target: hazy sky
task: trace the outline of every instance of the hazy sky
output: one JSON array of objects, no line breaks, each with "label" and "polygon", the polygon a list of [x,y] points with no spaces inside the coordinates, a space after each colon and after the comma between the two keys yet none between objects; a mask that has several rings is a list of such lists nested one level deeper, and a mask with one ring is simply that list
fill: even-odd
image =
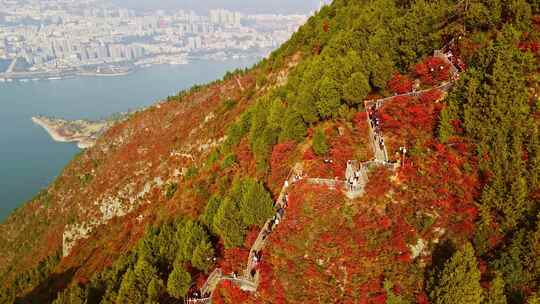
[{"label": "hazy sky", "polygon": [[223,8],[239,10],[252,13],[307,13],[318,7],[319,0],[111,0],[120,6],[141,9],[159,9],[182,8],[187,8],[196,10],[200,12],[204,12],[212,8]]}]

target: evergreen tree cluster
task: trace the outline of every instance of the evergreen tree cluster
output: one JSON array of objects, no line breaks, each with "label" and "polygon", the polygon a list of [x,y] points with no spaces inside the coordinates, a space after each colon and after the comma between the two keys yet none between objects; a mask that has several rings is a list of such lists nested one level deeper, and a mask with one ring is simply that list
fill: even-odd
[{"label": "evergreen tree cluster", "polygon": [[38,263],[37,267],[28,271],[17,275],[12,285],[7,288],[0,288],[0,303],[13,303],[17,301],[17,296],[39,285],[44,286],[44,289],[48,289],[49,281],[49,277],[54,269],[60,261],[60,253],[48,257]]},{"label": "evergreen tree cluster", "polygon": [[227,153],[244,138],[248,139],[260,173],[268,173],[268,158],[275,144],[292,140],[299,142],[305,138],[308,129],[325,120],[347,118],[356,110],[362,109],[364,100],[371,91],[387,95],[387,83],[396,72],[410,71],[418,61],[442,45],[443,37],[448,35],[445,24],[455,5],[455,1],[414,1],[407,4],[391,0],[363,1],[335,0],[331,6],[326,6],[314,16],[285,44],[259,65],[259,73],[261,78],[284,66],[286,60],[296,53],[301,53],[303,60],[290,72],[286,85],[274,87],[256,101],[227,132],[227,140],[223,154]]},{"label": "evergreen tree cluster", "polygon": [[[489,273],[493,278],[488,289],[484,290],[483,300],[475,294],[468,303],[532,303],[535,296],[529,294],[531,290],[538,290],[540,278],[537,262],[540,258],[538,249],[539,202],[534,193],[539,190],[538,176],[540,151],[539,122],[533,118],[536,109],[530,93],[531,77],[538,69],[538,60],[532,52],[526,52],[518,48],[524,32],[532,31],[531,12],[538,13],[538,3],[534,1],[466,1],[467,6],[464,13],[465,26],[472,37],[480,46],[470,59],[467,71],[461,75],[460,80],[447,99],[447,107],[440,113],[439,138],[442,142],[451,143],[458,136],[463,136],[476,144],[476,152],[481,173],[485,181],[478,202],[480,212],[474,239],[474,248],[478,256],[487,262]],[[445,288],[452,288],[452,294],[457,295],[456,277],[463,271],[452,265],[446,265],[454,271],[450,282],[438,282],[439,286],[431,293],[435,302],[446,298],[442,294]],[[469,278],[468,288],[461,288],[463,293],[480,279]],[[449,300],[443,303],[457,303]]]},{"label": "evergreen tree cluster", "polygon": [[272,198],[270,194],[261,183],[249,178],[244,179],[238,179],[234,181],[230,190],[224,197],[214,196],[210,199],[203,214],[201,215],[201,219],[214,233],[222,238],[227,248],[238,247],[243,244],[248,227],[253,226],[261,227],[275,212]]},{"label": "evergreen tree cluster", "polygon": [[58,294],[55,304],[82,303],[161,303],[185,297],[192,285],[192,274],[203,272],[208,273],[213,269],[216,257],[215,248],[216,237],[223,239],[226,247],[237,247],[243,244],[247,228],[252,225],[262,226],[275,212],[271,195],[262,184],[253,179],[246,178],[235,180],[226,196],[214,196],[209,199],[205,210],[199,220],[181,219],[174,223],[166,223],[149,229],[132,252],[119,258],[112,267],[97,274],[84,286],[75,285]]},{"label": "evergreen tree cluster", "polygon": [[98,273],[84,286],[75,285],[59,293],[53,304],[69,303],[161,303],[185,297],[192,283],[191,273],[195,271],[208,272],[214,264],[214,249],[211,239],[211,235],[204,225],[196,221],[185,219],[172,223],[167,223],[149,229],[133,251],[118,258],[110,268]]}]

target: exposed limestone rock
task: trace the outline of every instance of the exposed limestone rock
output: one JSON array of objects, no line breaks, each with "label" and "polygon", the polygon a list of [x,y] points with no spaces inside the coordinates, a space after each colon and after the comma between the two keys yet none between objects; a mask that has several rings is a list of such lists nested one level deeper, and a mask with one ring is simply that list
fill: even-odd
[{"label": "exposed limestone rock", "polygon": [[63,235],[63,257],[68,256],[71,250],[77,241],[88,237],[96,227],[106,223],[115,217],[122,217],[130,213],[139,205],[143,203],[151,203],[143,201],[144,197],[151,192],[153,188],[161,188],[164,184],[162,177],[157,177],[152,180],[145,183],[140,192],[135,193],[135,184],[129,184],[115,194],[98,200],[93,204],[98,206],[100,213],[99,217],[87,221],[66,226]]},{"label": "exposed limestone rock", "polygon": [[215,147],[216,147],[220,144],[226,140],[226,136],[223,137],[217,140],[210,140],[207,142],[199,146],[198,149],[199,152],[203,152]]},{"label": "exposed limestone rock", "polygon": [[207,123],[212,120],[216,117],[214,113],[212,112],[206,116],[204,120],[204,123]]},{"label": "exposed limestone rock", "polygon": [[66,226],[65,230],[63,234],[63,255],[64,257],[68,256],[71,250],[75,244],[78,240],[86,238],[90,233],[97,225],[96,222],[90,222],[88,223],[75,224]]},{"label": "exposed limestone rock", "polygon": [[414,259],[418,257],[422,254],[425,255],[425,251],[427,243],[421,238],[420,237],[415,245],[408,245],[408,246],[411,251],[411,257]]}]

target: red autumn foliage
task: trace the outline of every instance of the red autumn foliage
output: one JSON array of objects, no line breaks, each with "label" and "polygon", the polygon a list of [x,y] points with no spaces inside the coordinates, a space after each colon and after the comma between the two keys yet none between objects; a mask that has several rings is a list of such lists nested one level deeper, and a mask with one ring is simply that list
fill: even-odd
[{"label": "red autumn foliage", "polygon": [[249,249],[250,249],[253,244],[257,238],[259,234],[260,230],[257,226],[252,226],[247,233],[246,237],[244,241],[244,248]]},{"label": "red autumn foliage", "polygon": [[[422,102],[420,98],[415,98],[408,96],[398,96],[384,104],[380,111],[380,115],[387,148],[390,155],[393,156],[401,146],[410,142],[416,142],[419,138],[432,137],[436,128],[439,114],[443,106],[443,103],[426,102]],[[434,99],[439,94],[437,90],[432,90],[423,97],[425,101]]]},{"label": "red autumn foliage", "polygon": [[416,295],[416,300],[417,304],[429,304],[429,300],[426,294],[425,293],[421,293]]},{"label": "red autumn foliage", "polygon": [[272,268],[270,264],[263,260],[259,265],[259,269],[260,275],[261,280],[259,284],[259,288],[262,298],[269,300],[271,303],[282,304],[287,303],[285,295],[285,290],[282,285],[277,279],[274,274]]},{"label": "red autumn foliage", "polygon": [[294,141],[291,141],[282,143],[276,145],[273,149],[270,160],[271,174],[270,180],[272,185],[276,186],[281,185],[283,181],[287,178],[287,176],[290,171],[291,165],[289,159],[293,154],[296,145]]},{"label": "red autumn foliage", "polygon": [[390,172],[386,169],[381,167],[377,169],[371,174],[365,190],[368,196],[374,199],[384,198],[385,194],[390,190],[391,186],[389,182]]},{"label": "red autumn foliage", "polygon": [[531,39],[531,38],[528,32],[524,32],[523,35],[522,39],[523,40],[518,43],[518,48],[523,51],[526,52],[530,52],[536,54],[537,54],[540,49],[540,45],[539,45],[538,41]]},{"label": "red autumn foliage", "polygon": [[391,221],[389,217],[387,216],[383,216],[378,222],[378,223],[382,228],[386,229],[390,227],[391,225]]},{"label": "red autumn foliage", "polygon": [[317,157],[311,147],[304,152],[302,159],[306,161],[315,160]]},{"label": "red autumn foliage", "polygon": [[[462,155],[458,154],[452,149],[447,149],[442,145],[431,143],[432,155],[421,160],[413,158],[410,166],[400,172],[400,180],[409,185],[395,195],[409,202],[409,207],[416,212],[427,211],[437,208],[439,216],[436,220],[435,224],[440,227],[446,227],[448,234],[463,237],[468,237],[472,234],[477,214],[474,199],[479,191],[479,184],[478,177],[473,174],[469,175],[464,173],[462,168],[465,163]],[[468,164],[476,167],[474,163],[469,160]],[[418,175],[419,170],[425,174]],[[430,189],[429,191],[420,189]]]},{"label": "red autumn foliage", "polygon": [[249,168],[253,166],[254,164],[254,157],[252,152],[247,141],[248,140],[243,140],[239,145],[236,150],[236,153],[237,159],[239,163],[242,168]]},{"label": "red autumn foliage", "polygon": [[388,86],[392,91],[393,92],[397,94],[402,94],[407,93],[412,91],[413,86],[413,82],[409,77],[399,74],[395,74],[393,78],[389,80],[388,85]]},{"label": "red autumn foliage", "polygon": [[344,178],[344,175],[347,164],[347,161],[353,159],[352,139],[349,133],[345,135],[336,137],[332,139],[331,144],[330,154],[333,161],[332,165],[334,172],[334,176],[341,178]]},{"label": "red autumn foliage", "polygon": [[357,129],[363,129],[367,127],[366,118],[367,120],[367,112],[364,111],[356,113],[353,119],[354,124]]},{"label": "red autumn foliage", "polygon": [[386,304],[387,296],[386,294],[380,294],[370,298],[369,301],[370,304]]},{"label": "red autumn foliage", "polygon": [[220,261],[219,266],[223,271],[225,273],[230,273],[234,271],[240,271],[244,267],[246,262],[249,255],[249,250],[242,248],[233,248],[224,250],[223,259]]},{"label": "red autumn foliage", "polygon": [[443,93],[443,92],[437,89],[433,89],[421,94],[419,98],[421,103],[430,103],[434,102],[438,100],[442,97]]},{"label": "red autumn foliage", "polygon": [[212,303],[216,303],[239,304],[244,303],[248,300],[249,296],[246,292],[242,291],[237,285],[227,280],[222,280],[219,284],[212,296]]},{"label": "red autumn foliage", "polygon": [[462,128],[462,124],[460,120],[456,119],[455,119],[451,121],[452,127],[453,127],[455,132],[459,134],[463,133],[464,129]]},{"label": "red autumn foliage", "polygon": [[417,64],[415,67],[415,74],[419,77],[423,84],[429,85],[433,85],[439,83],[439,82],[448,80],[450,77],[450,73],[451,65],[446,61],[441,58],[432,56],[427,58],[421,63]]}]

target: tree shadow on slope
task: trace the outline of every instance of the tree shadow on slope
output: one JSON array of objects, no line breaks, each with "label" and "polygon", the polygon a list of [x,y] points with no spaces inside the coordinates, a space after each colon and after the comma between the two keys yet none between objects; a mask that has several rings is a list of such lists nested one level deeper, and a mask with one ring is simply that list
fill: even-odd
[{"label": "tree shadow on slope", "polygon": [[65,288],[69,282],[71,282],[74,275],[77,269],[71,268],[66,271],[61,273],[56,273],[50,274],[48,278],[43,282],[34,288],[34,289],[23,296],[15,298],[14,304],[23,304],[46,303],[50,303],[56,299],[57,293]]},{"label": "tree shadow on slope", "polygon": [[425,276],[427,284],[426,289],[429,290],[433,286],[437,284],[435,281],[438,276],[442,271],[446,263],[453,255],[457,249],[455,244],[450,240],[445,240],[437,245],[434,249],[432,253],[432,262],[430,266],[426,267]]}]

